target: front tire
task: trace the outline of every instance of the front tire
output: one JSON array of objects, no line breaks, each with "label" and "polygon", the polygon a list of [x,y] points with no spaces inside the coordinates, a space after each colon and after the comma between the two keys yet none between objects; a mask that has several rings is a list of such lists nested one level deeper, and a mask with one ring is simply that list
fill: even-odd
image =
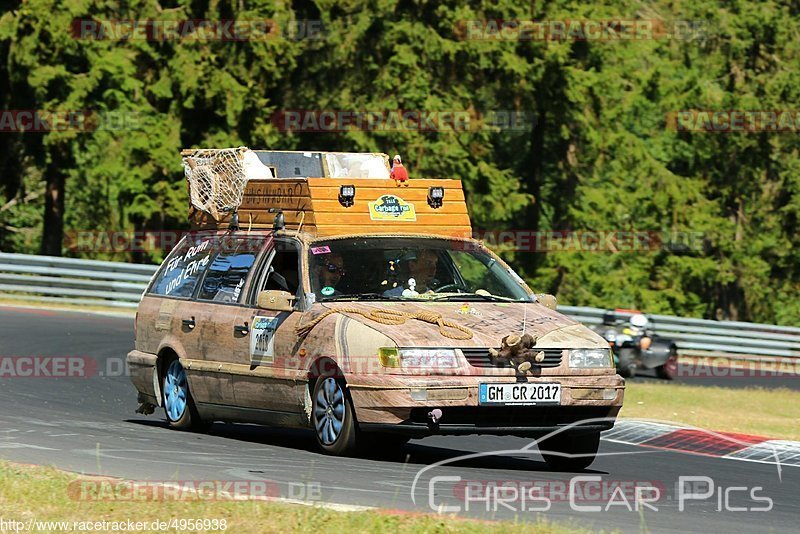
[{"label": "front tire", "polygon": [[544,440],[540,440],[538,444],[542,455],[548,466],[555,471],[574,472],[583,470],[593,463],[598,452],[600,439],[600,432],[580,433],[573,433],[561,432]]},{"label": "front tire", "polygon": [[316,381],[312,395],[312,422],[318,446],[324,453],[340,456],[352,454],[356,449],[357,434],[356,423],[352,404],[349,400],[344,382],[331,377],[320,377]]},{"label": "front tire", "polygon": [[634,354],[634,350],[630,348],[620,348],[618,355],[618,361],[617,365],[619,374],[624,378],[632,378],[636,376],[637,367]]}]

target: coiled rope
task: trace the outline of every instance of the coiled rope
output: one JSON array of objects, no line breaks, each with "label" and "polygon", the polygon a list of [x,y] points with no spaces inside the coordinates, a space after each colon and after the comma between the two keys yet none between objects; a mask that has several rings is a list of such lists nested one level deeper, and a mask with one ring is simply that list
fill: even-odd
[{"label": "coiled rope", "polygon": [[[297,327],[296,332],[300,337],[304,337],[320,322],[330,315],[337,313],[348,313],[360,315],[375,322],[388,325],[403,325],[409,318],[432,324],[438,325],[440,334],[446,338],[458,340],[465,340],[473,338],[473,331],[463,326],[444,319],[441,314],[434,312],[420,312],[414,313],[392,310],[383,308],[373,309],[367,312],[358,308],[348,307],[341,307],[326,311],[308,323]],[[460,331],[461,335],[444,329],[445,328]]]}]

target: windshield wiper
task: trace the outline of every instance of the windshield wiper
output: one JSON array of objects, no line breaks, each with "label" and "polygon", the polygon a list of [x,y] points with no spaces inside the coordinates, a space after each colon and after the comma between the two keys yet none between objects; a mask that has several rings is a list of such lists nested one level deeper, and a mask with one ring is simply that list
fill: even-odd
[{"label": "windshield wiper", "polygon": [[496,302],[524,302],[517,299],[492,295],[485,295],[474,293],[465,293],[461,294],[456,294],[444,295],[432,298],[429,300],[462,301],[469,301],[480,300]]},{"label": "windshield wiper", "polygon": [[347,294],[323,297],[322,296],[322,301],[328,302],[331,301],[355,301],[362,300],[366,301],[389,300],[403,300],[403,298],[395,295],[386,295],[379,293],[361,293],[357,294]]}]

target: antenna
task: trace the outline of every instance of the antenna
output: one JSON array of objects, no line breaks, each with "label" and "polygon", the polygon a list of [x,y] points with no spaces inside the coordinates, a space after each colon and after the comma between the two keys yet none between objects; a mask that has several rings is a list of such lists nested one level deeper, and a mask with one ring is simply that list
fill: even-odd
[{"label": "antenna", "polygon": [[523,328],[522,335],[524,336],[526,332],[527,314],[527,303],[523,303],[524,308],[523,323]]}]

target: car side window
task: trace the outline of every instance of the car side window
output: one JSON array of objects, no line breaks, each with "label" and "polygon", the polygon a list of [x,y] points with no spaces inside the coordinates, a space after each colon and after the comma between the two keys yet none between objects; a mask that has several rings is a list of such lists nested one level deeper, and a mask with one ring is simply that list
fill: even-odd
[{"label": "car side window", "polygon": [[214,243],[215,239],[214,235],[197,235],[188,236],[176,246],[165,261],[161,269],[150,288],[150,294],[184,298],[191,297],[199,280],[211,262],[211,258],[215,250]]},{"label": "car side window", "polygon": [[218,302],[233,303],[239,301],[244,285],[253,266],[259,249],[263,241],[249,238],[247,239],[235,239],[225,240],[225,244],[209,266],[207,273],[202,282],[198,296],[198,300],[208,300]]},{"label": "car side window", "polygon": [[264,266],[260,271],[258,284],[254,284],[255,286],[252,298],[254,303],[258,292],[262,290],[277,290],[286,291],[294,295],[299,300],[302,296],[302,285],[300,280],[299,261],[299,255],[297,247],[294,243],[287,241],[279,241],[269,253]]}]

